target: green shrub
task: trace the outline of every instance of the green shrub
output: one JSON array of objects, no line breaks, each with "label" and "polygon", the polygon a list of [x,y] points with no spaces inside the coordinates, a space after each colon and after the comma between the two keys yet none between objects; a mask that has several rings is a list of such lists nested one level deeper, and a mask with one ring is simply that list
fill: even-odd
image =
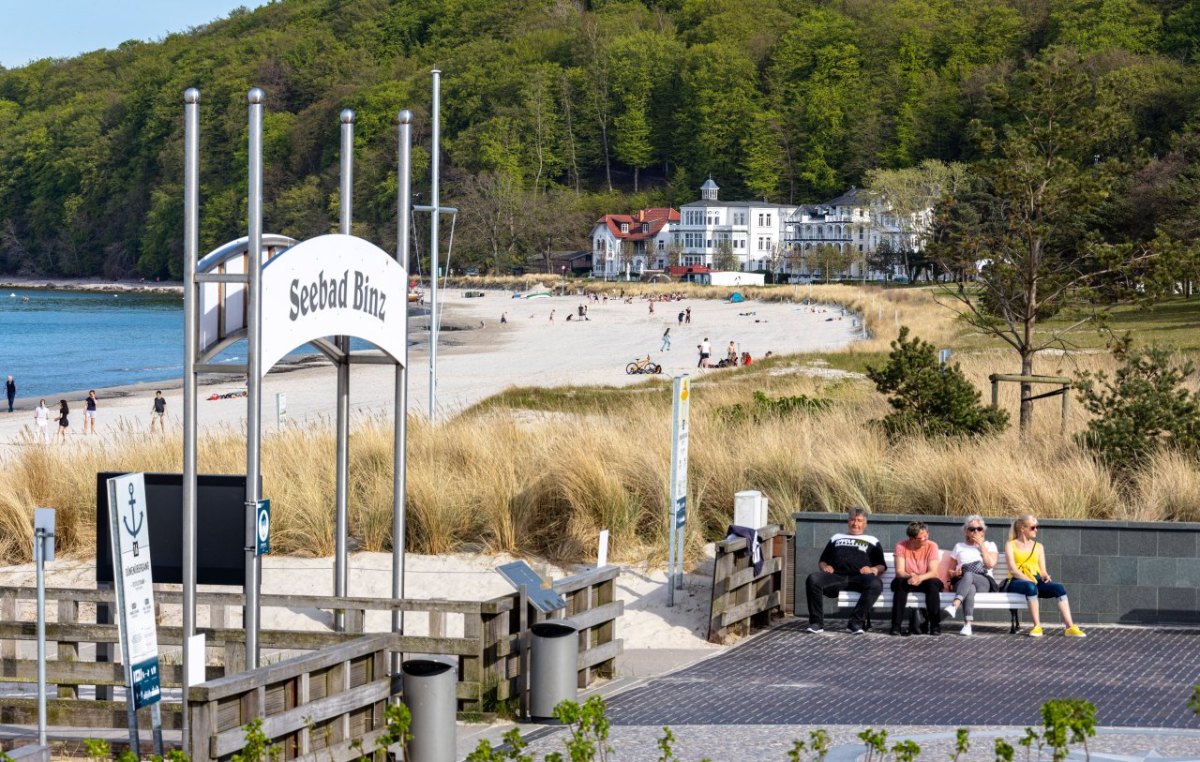
[{"label": "green shrub", "polygon": [[1196,370],[1192,361],[1174,363],[1170,349],[1157,346],[1132,349],[1126,336],[1113,348],[1113,354],[1120,364],[1111,381],[1104,372],[1079,374],[1075,384],[1084,407],[1096,417],[1088,423],[1086,431],[1078,435],[1078,442],[1097,454],[1109,467],[1120,471],[1132,469],[1161,447],[1171,447],[1193,455],[1200,454],[1200,397],[1184,388],[1182,382]]},{"label": "green shrub", "polygon": [[750,421],[757,423],[769,418],[785,419],[799,413],[824,411],[830,407],[831,402],[827,399],[809,397],[803,394],[776,398],[771,398],[759,389],[753,392],[753,403],[749,405],[738,404],[718,409],[717,416],[728,424],[738,424]]},{"label": "green shrub", "polygon": [[890,436],[919,434],[927,436],[960,436],[985,435],[1002,431],[1008,424],[1008,413],[982,404],[980,394],[966,378],[957,364],[940,366],[933,345],[918,338],[908,340],[909,328],[905,326],[900,329],[899,337],[892,342],[887,364],[881,368],[867,366],[867,375],[881,393],[889,395],[888,401],[894,410],[880,422]]}]

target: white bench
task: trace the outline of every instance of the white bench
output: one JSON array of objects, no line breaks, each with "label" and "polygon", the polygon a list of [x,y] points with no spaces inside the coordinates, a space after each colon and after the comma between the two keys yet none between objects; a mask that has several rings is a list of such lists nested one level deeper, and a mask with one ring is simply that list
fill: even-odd
[{"label": "white bench", "polygon": [[[1011,616],[1010,633],[1015,633],[1020,629],[1019,612],[1027,610],[1027,602],[1024,595],[1009,592],[981,593],[977,592],[974,599],[974,609],[979,610],[1009,610]],[[893,600],[891,585],[895,577],[895,562],[893,552],[884,553],[887,568],[881,579],[883,586],[883,591],[873,608],[890,612]],[[858,603],[859,593],[850,591],[840,591],[837,600],[837,608],[852,608]],[[1003,582],[1008,576],[1006,557],[1002,549],[992,573],[998,583]],[[906,609],[923,609],[925,605],[924,595],[919,592],[910,592],[906,602]],[[954,592],[944,592],[939,595],[941,608],[951,605],[955,597]],[[948,551],[939,549],[938,567],[947,566],[951,560]]]}]

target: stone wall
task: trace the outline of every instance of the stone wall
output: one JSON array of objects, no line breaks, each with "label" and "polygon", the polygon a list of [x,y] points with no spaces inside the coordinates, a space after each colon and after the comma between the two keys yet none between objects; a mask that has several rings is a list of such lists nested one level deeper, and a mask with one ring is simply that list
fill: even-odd
[{"label": "stone wall", "polygon": [[[1080,623],[1163,624],[1200,624],[1200,540],[1200,523],[1089,521],[1039,519],[1039,541],[1044,544],[1050,577],[1066,586],[1074,618]],[[802,617],[806,611],[805,578],[816,568],[819,555],[830,535],[845,528],[845,514],[797,513],[795,518],[795,613]],[[927,523],[931,539],[946,550],[962,539],[962,517],[883,515],[871,515],[867,532],[879,538],[886,551],[891,551],[897,541],[905,538],[905,527],[915,519]],[[1008,538],[1011,518],[987,518],[987,538],[1002,550]],[[1041,602],[1044,623],[1059,622],[1054,600]],[[977,611],[979,621],[1007,621],[1007,612]],[[826,613],[834,612],[834,601],[826,601]],[[874,621],[883,623],[877,612]],[[1027,613],[1021,622],[1029,622]]]}]

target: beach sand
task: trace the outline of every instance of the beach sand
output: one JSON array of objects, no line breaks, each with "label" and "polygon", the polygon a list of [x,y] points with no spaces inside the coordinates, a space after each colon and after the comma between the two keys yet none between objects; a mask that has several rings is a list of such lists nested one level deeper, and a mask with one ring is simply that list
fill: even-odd
[{"label": "beach sand", "polygon": [[[626,385],[646,379],[624,373],[626,363],[648,354],[663,366],[664,376],[690,372],[694,378],[722,370],[697,370],[697,345],[707,336],[718,360],[731,339],[754,357],[841,348],[857,337],[854,318],[833,307],[810,307],[795,303],[749,301],[737,304],[700,299],[657,303],[651,315],[646,300],[594,302],[575,295],[518,301],[505,292],[489,291],[481,298],[465,298],[461,290],[443,291],[444,319],[437,361],[438,416],[448,416],[511,386]],[[702,565],[691,572],[674,608],[667,608],[664,569],[624,567],[617,587],[626,607],[618,632],[627,649],[713,648],[706,642],[711,566]],[[509,558],[459,554],[435,557],[408,555],[406,566],[406,596],[418,598],[484,599],[512,590],[493,568]],[[326,362],[304,362],[268,374],[263,385],[263,433],[267,436],[276,429],[275,395],[286,394],[288,424],[331,425],[335,412],[335,370]],[[83,436],[78,414],[63,447],[107,447],[107,436],[122,420],[134,429],[148,428],[153,390],[161,387],[168,402],[167,436],[181,435],[181,387],[179,381],[99,390],[98,437]],[[264,593],[312,593],[332,589],[332,560],[271,556],[264,561]],[[392,412],[394,369],[388,365],[354,365],[351,371],[351,409],[355,416],[389,416]],[[209,394],[245,388],[241,377],[202,386],[198,405],[200,426],[241,426],[246,414],[246,398],[204,400]],[[359,597],[390,595],[390,554],[353,554],[348,592]],[[409,398],[410,414],[427,415],[429,374],[426,320],[414,320],[409,334],[419,342],[410,352]],[[15,414],[0,413],[0,450],[31,446],[21,432],[33,428],[33,403],[23,400]],[[61,560],[52,564],[48,585],[92,585],[94,561]],[[263,612],[264,628],[325,626],[309,617],[277,610]],[[0,570],[0,584],[32,584],[32,570],[27,566]],[[542,575],[557,578],[578,570],[533,565]],[[673,347],[660,353],[661,335],[670,326]],[[691,307],[691,324],[678,325],[676,313]],[[578,306],[587,303],[589,321],[576,319]]]},{"label": "beach sand", "polygon": [[[698,376],[719,370],[697,370],[697,345],[707,336],[713,346],[714,362],[722,356],[730,339],[757,359],[769,351],[780,354],[839,348],[856,338],[853,315],[841,316],[841,309],[749,301],[737,304],[698,299],[656,304],[653,316],[644,300],[588,302],[588,321],[566,320],[585,300],[581,297],[554,297],[531,300],[510,299],[508,293],[489,291],[484,298],[465,299],[460,291],[444,291],[442,328],[437,356],[437,410],[444,418],[511,386],[623,385],[641,382],[645,377],[624,373],[626,363],[650,355],[668,377],[682,372]],[[262,429],[266,434],[277,428],[276,403],[278,393],[286,396],[286,418],[289,423],[328,422],[335,414],[336,374],[332,365],[319,356],[276,367],[262,384]],[[148,429],[154,391],[161,388],[167,401],[167,431],[182,427],[182,383],[177,379],[98,390],[97,433],[112,432],[118,422]],[[392,414],[395,373],[391,365],[352,365],[350,381],[350,405],[353,415],[373,417]],[[217,425],[240,426],[246,417],[246,398],[207,400],[210,395],[245,390],[244,376],[203,377],[197,412],[201,428]],[[411,320],[408,389],[410,414],[427,415],[429,407],[428,319]],[[19,398],[15,413],[0,413],[0,449],[19,446],[21,430],[32,429],[35,399]],[[60,396],[70,401],[73,413],[81,413],[86,390],[74,390],[46,399],[53,411]],[[67,443],[87,443],[90,437],[82,434],[82,414],[73,415]],[[661,335],[671,326],[672,349],[660,353]],[[690,306],[692,324],[677,325],[676,314]]]}]

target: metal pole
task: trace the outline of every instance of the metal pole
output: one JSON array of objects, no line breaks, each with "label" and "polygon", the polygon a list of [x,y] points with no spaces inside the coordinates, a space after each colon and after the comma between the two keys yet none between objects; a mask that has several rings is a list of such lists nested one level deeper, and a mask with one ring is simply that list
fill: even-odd
[{"label": "metal pole", "polygon": [[440,116],[440,70],[434,69],[432,73],[432,131],[431,154],[431,205],[434,210],[431,214],[430,238],[431,258],[430,274],[431,278],[430,346],[429,417],[431,422],[436,421],[436,359],[438,340],[438,288],[437,284],[439,272],[439,222],[440,192],[439,188]]},{"label": "metal pole", "polygon": [[[347,538],[348,530],[348,462],[350,369],[349,358],[349,336],[340,336],[335,340],[342,354],[337,366],[336,459],[336,499],[334,596],[346,597],[348,588]],[[341,112],[340,189],[339,208],[339,234],[352,235],[352,220],[354,112],[348,108]],[[334,611],[335,630],[343,632],[345,612],[341,608]]]},{"label": "metal pole", "polygon": [[183,431],[182,536],[182,593],[183,597],[182,630],[183,685],[182,702],[182,730],[183,748],[190,752],[190,722],[188,706],[189,667],[197,657],[203,660],[204,654],[193,654],[190,639],[195,633],[196,595],[196,571],[197,395],[197,380],[195,372],[197,337],[197,301],[195,275],[198,259],[199,120],[198,115],[200,92],[193,87],[184,92],[185,110],[184,218],[184,320]]},{"label": "metal pole", "polygon": [[46,530],[39,526],[35,531],[34,551],[35,555],[37,599],[36,624],[37,646],[37,720],[38,744],[43,747],[47,746],[46,669],[45,597],[44,563]]},{"label": "metal pole", "polygon": [[[405,354],[402,364],[396,367],[394,399],[393,525],[393,559],[392,598],[403,599],[405,594],[406,490],[407,385],[407,356],[408,310],[405,306]],[[397,257],[407,277],[407,260],[410,243],[409,235],[411,210],[411,130],[412,114],[408,109],[399,112],[399,133],[398,226]],[[404,628],[404,615],[402,611],[392,611],[392,631],[402,633]],[[401,654],[393,654],[392,673],[397,674],[400,670]]]},{"label": "metal pole", "polygon": [[259,633],[261,557],[256,554],[256,507],[261,497],[259,488],[261,433],[261,335],[262,201],[262,128],[264,92],[257,87],[248,92],[249,116],[248,284],[247,349],[247,470],[245,517],[245,551],[246,557],[245,590],[246,602],[243,619],[246,632],[246,668],[251,671],[259,666]]}]

